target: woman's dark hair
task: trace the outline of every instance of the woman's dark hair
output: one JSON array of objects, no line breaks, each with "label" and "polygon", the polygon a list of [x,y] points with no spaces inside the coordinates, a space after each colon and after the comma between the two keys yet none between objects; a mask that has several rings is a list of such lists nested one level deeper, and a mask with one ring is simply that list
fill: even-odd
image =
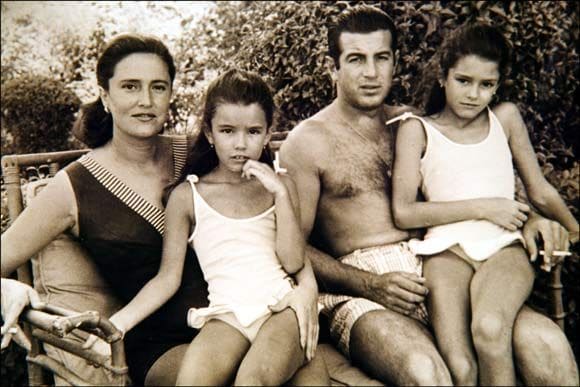
[{"label": "woman's dark hair", "polygon": [[424,110],[426,115],[431,115],[441,111],[446,103],[445,91],[438,81],[447,78],[449,71],[462,58],[469,55],[475,55],[497,63],[500,76],[500,81],[504,81],[509,73],[511,51],[509,43],[502,33],[496,28],[484,23],[478,22],[465,24],[453,32],[446,38],[437,52],[428,62],[423,69],[420,83],[414,94],[413,103]]},{"label": "woman's dark hair", "polygon": [[369,33],[381,30],[386,30],[391,32],[391,48],[394,54],[397,46],[397,31],[394,23],[390,16],[380,9],[369,5],[359,5],[345,10],[337,17],[336,21],[328,26],[328,51],[329,55],[334,61],[336,69],[340,68],[339,58],[342,50],[340,46],[340,36],[343,32],[358,33]]},{"label": "woman's dark hair", "polygon": [[[166,46],[158,38],[136,34],[121,34],[108,43],[98,60],[96,70],[97,82],[100,87],[107,91],[109,90],[109,80],[114,76],[116,65],[122,60],[133,53],[149,53],[158,55],[167,66],[168,72],[172,83],[175,77],[176,70],[172,56]],[[97,98],[94,102],[82,106],[81,111],[73,127],[74,136],[91,148],[101,146],[112,138],[113,130],[113,122],[111,114],[105,111],[101,99]]]},{"label": "woman's dark hair", "polygon": [[[211,82],[205,94],[202,121],[202,129],[195,142],[189,151],[186,162],[179,179],[167,187],[164,196],[165,203],[173,189],[186,179],[187,175],[194,174],[200,177],[212,171],[220,163],[215,148],[211,147],[206,134],[211,132],[211,123],[219,104],[237,104],[245,106],[255,103],[259,104],[265,114],[268,131],[273,125],[275,106],[271,90],[264,80],[255,73],[238,69],[230,69]],[[258,160],[272,166],[272,156],[270,148],[266,146]]]}]

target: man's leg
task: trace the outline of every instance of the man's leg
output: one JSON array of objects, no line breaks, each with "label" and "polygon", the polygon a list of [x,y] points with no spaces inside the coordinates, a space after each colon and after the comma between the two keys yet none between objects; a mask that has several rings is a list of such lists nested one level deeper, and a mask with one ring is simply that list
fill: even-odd
[{"label": "man's leg", "polygon": [[534,386],[558,385],[563,386],[579,386],[579,377],[578,368],[570,345],[561,329],[549,318],[524,305],[516,318],[513,335],[513,346],[516,365],[525,385]]},{"label": "man's leg", "polygon": [[356,321],[351,331],[350,342],[350,355],[353,362],[371,375],[386,383],[390,382],[399,385],[452,385],[450,374],[442,358],[437,350],[432,336],[424,325],[414,319],[388,309],[371,311],[365,314]]}]

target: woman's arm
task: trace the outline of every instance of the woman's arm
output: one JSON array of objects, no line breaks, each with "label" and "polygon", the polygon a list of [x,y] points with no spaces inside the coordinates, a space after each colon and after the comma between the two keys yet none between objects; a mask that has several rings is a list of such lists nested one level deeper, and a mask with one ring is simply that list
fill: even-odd
[{"label": "woman's arm", "polygon": [[579,226],[578,222],[574,217],[557,191],[545,178],[541,170],[535,153],[529,138],[528,132],[522,117],[516,105],[512,103],[503,103],[494,109],[506,131],[511,151],[517,168],[521,176],[529,198],[532,204],[541,211],[541,213],[562,224],[570,232],[578,232]]},{"label": "woman's arm", "polygon": [[6,277],[23,264],[63,232],[74,227],[76,223],[76,203],[73,191],[65,171],[60,171],[55,176],[27,206],[10,227],[1,235],[1,276]]},{"label": "woman's arm", "polygon": [[176,187],[169,198],[165,213],[166,222],[161,263],[158,274],[150,280],[128,304],[112,316],[109,320],[125,333],[130,330],[168,301],[177,291],[181,283],[189,233],[194,219],[191,188],[187,182]]},{"label": "woman's arm", "polygon": [[428,227],[468,220],[485,219],[511,230],[515,230],[522,225],[527,218],[525,214],[529,209],[528,205],[504,198],[486,198],[444,202],[425,202],[416,200],[421,182],[420,161],[426,147],[426,140],[424,130],[420,121],[416,120],[410,120],[402,123],[397,133],[395,162],[393,177],[393,212],[396,225],[402,229]]}]

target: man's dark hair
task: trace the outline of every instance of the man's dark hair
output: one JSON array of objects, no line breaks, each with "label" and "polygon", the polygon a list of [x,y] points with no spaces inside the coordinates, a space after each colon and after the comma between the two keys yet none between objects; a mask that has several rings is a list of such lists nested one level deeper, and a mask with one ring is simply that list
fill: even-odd
[{"label": "man's dark hair", "polygon": [[357,33],[368,33],[380,30],[386,30],[391,32],[392,41],[391,46],[392,51],[395,52],[397,44],[397,33],[395,25],[391,17],[383,11],[376,7],[365,5],[361,5],[347,9],[339,15],[335,22],[330,24],[328,28],[328,40],[329,54],[334,61],[336,68],[339,69],[339,59],[341,52],[341,48],[339,42],[340,35],[344,32]]}]

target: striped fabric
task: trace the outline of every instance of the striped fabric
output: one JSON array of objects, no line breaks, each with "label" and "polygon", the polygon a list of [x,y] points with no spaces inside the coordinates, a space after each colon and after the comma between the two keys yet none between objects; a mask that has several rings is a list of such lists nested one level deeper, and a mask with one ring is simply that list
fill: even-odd
[{"label": "striped fabric", "polygon": [[174,179],[178,179],[182,170],[185,165],[187,154],[187,137],[184,135],[177,136],[172,136],[172,148],[173,152],[174,172]]},{"label": "striped fabric", "polygon": [[[87,155],[83,155],[78,161],[106,188],[121,201],[151,224],[160,234],[164,234],[164,210],[152,204],[143,198],[110,172],[103,167],[95,160]],[[185,163],[187,151],[187,141],[185,136],[176,136],[172,138],[172,145],[174,169],[174,178],[178,177]]]},{"label": "striped fabric", "polygon": [[[407,242],[399,243],[356,250],[352,253],[338,259],[341,262],[356,267],[362,270],[378,274],[401,271],[413,273],[422,276],[422,261],[409,250]],[[359,317],[373,310],[383,310],[385,307],[370,300],[343,295],[321,293],[319,297],[319,303],[323,305],[322,312],[329,316],[331,336],[336,340],[338,347],[346,356],[350,356],[349,351],[350,331]],[[420,304],[411,316],[424,324],[428,324],[427,310],[424,304]]]}]

